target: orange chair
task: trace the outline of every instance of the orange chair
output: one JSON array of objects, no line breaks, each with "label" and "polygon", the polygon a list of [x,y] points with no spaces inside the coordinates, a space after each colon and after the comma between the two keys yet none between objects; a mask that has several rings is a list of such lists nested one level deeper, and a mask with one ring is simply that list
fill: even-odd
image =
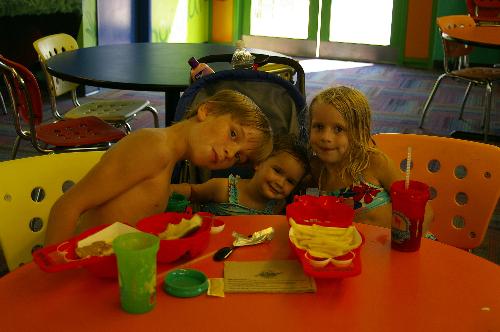
[{"label": "orange chair", "polygon": [[430,188],[431,205],[434,211],[434,220],[430,228],[431,232],[436,235],[439,241],[464,249],[472,249],[480,245],[486,233],[490,221],[500,196],[500,148],[492,145],[443,137],[409,134],[375,134],[373,138],[378,148],[385,152],[393,161],[400,165],[402,171],[406,169],[407,148],[412,146],[411,178],[428,184]]},{"label": "orange chair", "polygon": [[469,15],[471,16],[478,25],[500,25],[500,0],[466,0]]},{"label": "orange chair", "polygon": [[472,86],[480,86],[485,87],[485,94],[483,119],[484,141],[487,141],[490,122],[490,115],[492,107],[492,98],[493,84],[500,81],[500,68],[486,67],[469,67],[468,57],[474,49],[465,44],[448,40],[444,37],[453,29],[469,29],[475,26],[474,20],[470,17],[466,15],[452,15],[437,18],[437,23],[440,30],[444,54],[444,73],[438,77],[426,102],[423,109],[419,127],[423,129],[423,124],[431,103],[438,88],[443,79],[447,77],[468,84],[462,101],[459,119],[463,119],[463,111]]},{"label": "orange chair", "polygon": [[124,132],[96,117],[92,116],[64,120],[48,123],[42,123],[43,117],[43,107],[40,90],[35,77],[27,68],[0,55],[0,71],[3,75],[13,107],[15,127],[17,135],[12,152],[12,159],[16,158],[17,153],[21,139],[28,140],[38,152],[46,154],[60,151],[62,152],[96,150],[105,150],[109,148],[112,142],[116,142],[125,136]]}]

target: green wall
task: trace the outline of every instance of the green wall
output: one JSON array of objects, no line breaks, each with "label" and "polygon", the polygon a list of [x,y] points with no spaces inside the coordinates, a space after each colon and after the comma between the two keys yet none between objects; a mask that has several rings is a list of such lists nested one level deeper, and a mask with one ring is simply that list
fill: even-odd
[{"label": "green wall", "polygon": [[80,32],[78,38],[79,45],[83,47],[89,47],[97,45],[97,27],[96,4],[96,0],[82,0],[82,9],[83,15],[81,27]]},{"label": "green wall", "polygon": [[209,1],[205,0],[151,0],[151,29],[152,33],[151,42],[190,42],[195,43],[208,41],[209,21]]}]

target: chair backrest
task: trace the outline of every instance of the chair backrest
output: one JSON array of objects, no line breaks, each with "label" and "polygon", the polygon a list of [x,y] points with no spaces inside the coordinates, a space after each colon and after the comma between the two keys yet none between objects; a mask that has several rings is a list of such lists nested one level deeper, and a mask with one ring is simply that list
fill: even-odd
[{"label": "chair backrest", "polygon": [[430,230],[435,234],[440,241],[464,249],[471,249],[480,245],[483,239],[500,196],[500,148],[492,145],[443,137],[409,134],[377,134],[373,136],[378,148],[383,151],[400,166],[402,170],[406,169],[407,148],[412,146],[411,179],[427,183],[430,188],[431,205],[434,211],[434,220]]},{"label": "chair backrest", "polygon": [[449,16],[444,16],[436,18],[437,25],[440,31],[444,55],[444,63],[445,71],[449,72],[456,69],[461,69],[468,66],[468,55],[472,52],[474,48],[466,44],[452,41],[445,38],[446,34],[455,29],[470,29],[475,26],[475,22],[470,16],[464,15],[451,15]]},{"label": "chair backrest", "polygon": [[16,119],[16,125],[21,125],[20,120],[22,119],[31,126],[32,129],[43,121],[43,104],[40,90],[36,79],[32,73],[27,68],[20,64],[6,58],[0,55],[0,69],[3,75],[11,101]]},{"label": "chair backrest", "polygon": [[469,15],[474,19],[474,21],[480,25],[500,25],[500,0],[466,0]]},{"label": "chair backrest", "polygon": [[236,90],[250,97],[262,110],[268,117],[273,127],[274,133],[286,133],[290,132],[300,135],[306,135],[304,124],[306,114],[306,104],[305,99],[301,93],[289,82],[276,75],[257,71],[241,69],[220,71],[203,77],[198,80],[187,89],[185,90],[178,103],[174,117],[174,121],[179,121],[183,118],[186,111],[192,106],[196,105],[208,97],[223,89],[231,89]]},{"label": "chair backrest", "polygon": [[60,53],[78,49],[79,47],[75,39],[70,35],[63,33],[51,35],[39,39],[33,42],[33,45],[38,55],[41,66],[44,72],[51,95],[55,96],[59,96],[74,90],[78,87],[78,84],[65,81],[51,75],[47,70],[46,61],[52,57]]},{"label": "chair backrest", "polygon": [[[267,71],[276,74],[289,81],[298,89],[301,94],[305,97],[305,74],[303,68],[298,61],[288,57],[280,56],[272,56],[264,54],[253,53],[251,54],[255,57],[254,62],[257,66],[258,70]],[[198,58],[199,62],[210,64],[226,63],[225,69],[227,69],[229,63],[231,63],[233,54],[213,54]]]},{"label": "chair backrest", "polygon": [[97,151],[93,152],[80,152],[57,154],[53,154],[0,162],[0,209],[2,216],[0,220],[0,244],[10,271],[32,260],[31,252],[43,246],[48,217],[51,207],[58,198],[75,183],[80,180],[101,157],[104,152]]}]

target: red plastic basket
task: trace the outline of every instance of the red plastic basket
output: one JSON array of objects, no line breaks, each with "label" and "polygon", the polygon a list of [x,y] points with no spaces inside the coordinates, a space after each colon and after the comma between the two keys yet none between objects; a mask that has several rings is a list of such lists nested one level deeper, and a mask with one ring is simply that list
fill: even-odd
[{"label": "red plastic basket", "polygon": [[[198,213],[202,218],[202,224],[199,230],[193,234],[184,238],[169,240],[160,240],[160,246],[157,257],[158,262],[167,263],[173,262],[187,254],[192,258],[198,256],[208,247],[210,235],[210,230],[212,226],[212,219],[215,217],[209,213]],[[137,223],[137,229],[156,235],[166,230],[168,223],[178,224],[183,218],[187,219],[191,219],[193,214],[188,212],[184,213],[171,212],[167,212],[143,219]]]},{"label": "red plastic basket", "polygon": [[[354,211],[352,207],[344,203],[344,199],[333,196],[318,196],[305,195],[301,196],[295,196],[294,202],[288,205],[286,209],[287,221],[292,217],[297,224],[306,225],[312,225],[314,224],[325,227],[335,227],[346,228],[352,225],[354,215]],[[360,251],[365,239],[361,233],[362,240],[362,244],[357,248],[353,250],[355,256],[351,264],[346,267],[339,267],[335,266],[330,263],[325,267],[318,268],[313,266],[305,256],[306,251],[296,247],[290,240],[289,242],[302,265],[305,273],[317,278],[343,278],[355,276],[361,273],[361,264]]]},{"label": "red plastic basket", "polygon": [[304,195],[302,196],[295,196],[294,201],[286,207],[286,212],[287,220],[293,218],[296,223],[307,225],[315,224],[327,227],[349,227],[352,223],[354,215],[354,211],[352,207],[344,203],[344,199],[333,196],[318,196]]},{"label": "red plastic basket", "polygon": [[84,258],[79,258],[76,254],[75,249],[79,241],[109,226],[110,225],[100,225],[86,231],[75,237],[67,241],[42,248],[33,252],[33,258],[35,263],[45,272],[56,272],[83,267],[89,270],[93,274],[99,277],[114,278],[117,276],[116,255],[102,256],[91,256]]},{"label": "red plastic basket", "polygon": [[[82,267],[88,270],[92,274],[99,277],[108,278],[116,278],[118,274],[116,261],[116,257],[114,254],[107,256],[92,256],[85,258],[79,258],[76,254],[75,249],[79,241],[109,226],[110,225],[99,225],[84,232],[62,243],[49,246],[39,249],[33,253],[33,258],[35,262],[43,271],[50,272],[57,272]],[[203,219],[201,228],[196,232],[188,237],[175,240],[161,240],[157,258],[158,262],[168,263],[174,261],[187,254],[193,257],[200,255],[207,247],[208,245],[212,223],[214,216],[208,213],[198,213]],[[190,211],[183,213],[178,213],[168,212],[152,216],[139,221],[136,227],[139,230],[157,235],[165,230],[168,223],[179,223],[183,218],[190,219],[193,215]]]},{"label": "red plastic basket", "polygon": [[308,260],[305,255],[307,251],[297,248],[289,239],[289,243],[299,260],[302,266],[305,273],[312,276],[316,278],[338,278],[338,279],[356,276],[361,273],[361,259],[360,254],[362,245],[363,245],[365,240],[363,234],[360,232],[362,239],[362,244],[357,248],[353,250],[355,256],[353,260],[351,265],[347,267],[336,267],[330,263],[325,267],[319,268],[313,267]]}]

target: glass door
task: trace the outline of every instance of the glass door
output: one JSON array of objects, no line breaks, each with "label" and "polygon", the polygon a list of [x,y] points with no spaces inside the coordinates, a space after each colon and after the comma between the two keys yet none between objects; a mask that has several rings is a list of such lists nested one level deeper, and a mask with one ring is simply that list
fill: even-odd
[{"label": "glass door", "polygon": [[386,46],[390,45],[393,3],[393,0],[331,0],[330,13],[329,36],[329,41],[338,42]]},{"label": "glass door", "polygon": [[282,0],[252,0],[249,9],[248,30],[243,29],[244,38],[250,47],[267,48],[278,52],[296,56],[345,59],[375,62],[397,62],[397,56],[396,47],[399,42],[394,34],[395,28],[393,20],[399,8],[397,4],[407,0],[296,0],[292,1]]}]

